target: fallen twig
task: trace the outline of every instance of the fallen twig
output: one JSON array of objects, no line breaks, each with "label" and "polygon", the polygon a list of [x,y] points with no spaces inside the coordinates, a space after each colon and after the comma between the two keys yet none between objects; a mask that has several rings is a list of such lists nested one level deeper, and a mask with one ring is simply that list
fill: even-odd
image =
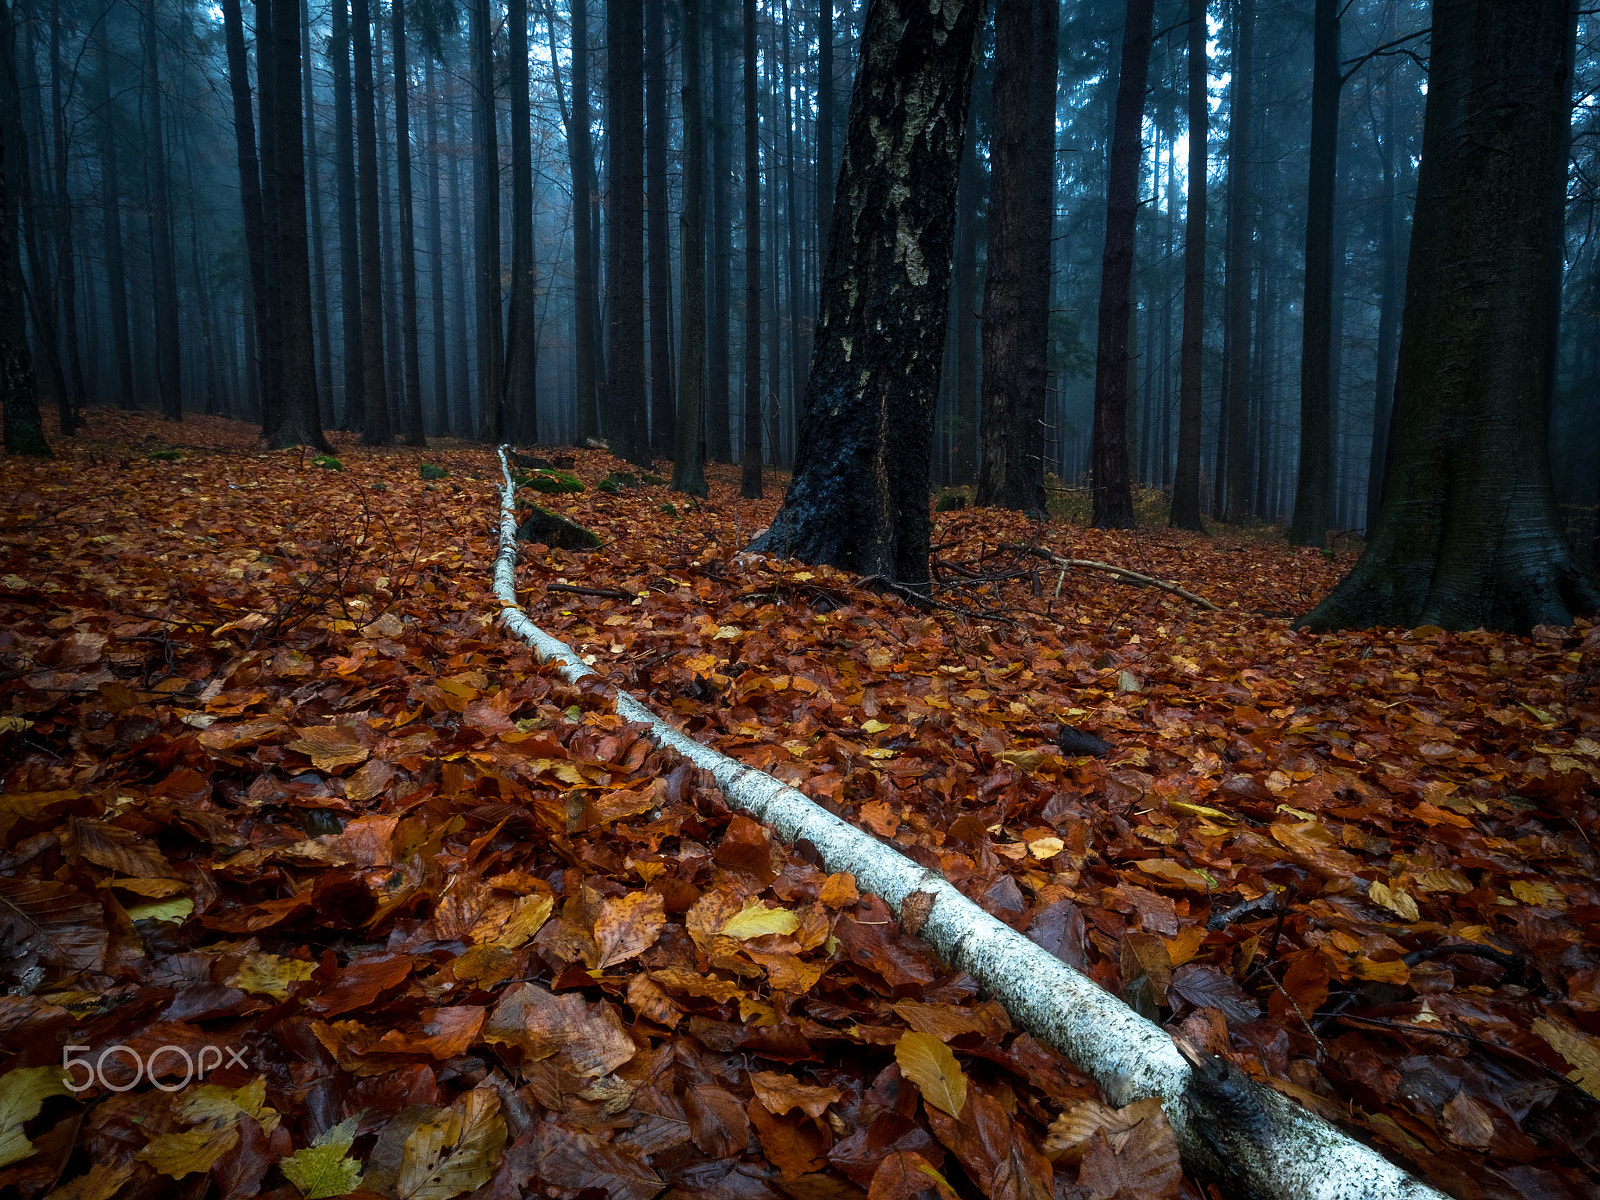
[{"label": "fallen twig", "polygon": [[1110,564],[1093,560],[1074,559],[1064,558],[1042,548],[1018,543],[1008,543],[1001,548],[1040,557],[1063,569],[1080,568],[1103,571],[1138,585],[1152,587],[1178,596],[1211,611],[1220,611],[1218,605],[1177,585],[1155,577]]}]

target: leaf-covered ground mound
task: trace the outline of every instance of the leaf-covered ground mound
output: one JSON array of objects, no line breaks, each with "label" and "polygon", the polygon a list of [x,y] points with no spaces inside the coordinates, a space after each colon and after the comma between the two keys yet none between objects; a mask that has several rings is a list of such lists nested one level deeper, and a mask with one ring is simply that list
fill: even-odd
[{"label": "leaf-covered ground mound", "polygon": [[[448,476],[420,479],[420,456],[337,445],[342,472],[261,447],[245,424],[99,413],[56,461],[0,463],[0,1191],[75,1200],[261,1196],[744,1198],[1197,1196],[1154,1104],[1107,1110],[1091,1084],[909,937],[882,903],[727,809],[703,776],[617,718],[602,686],[573,689],[498,631],[489,582],[500,470],[483,446],[428,451]],[[537,499],[601,535],[593,553],[523,546],[519,597],[534,620],[699,739],[785,780],[951,879],[978,902],[1137,1007],[1463,1197],[1594,1197],[1600,1155],[1599,632],[1585,625],[1518,638],[1428,630],[1310,636],[1291,627],[1350,563],[1258,540],[1099,532],[978,510],[936,517],[940,609],[920,609],[832,570],[738,553],[777,503],[738,501],[734,470],[712,468],[712,499],[697,505],[649,483],[595,490],[622,463],[577,451],[584,492]],[[1014,545],[1120,565],[1181,584],[1220,605],[1218,613],[1090,571],[1057,571]],[[1063,726],[1111,743],[1104,758],[1063,752]]]}]

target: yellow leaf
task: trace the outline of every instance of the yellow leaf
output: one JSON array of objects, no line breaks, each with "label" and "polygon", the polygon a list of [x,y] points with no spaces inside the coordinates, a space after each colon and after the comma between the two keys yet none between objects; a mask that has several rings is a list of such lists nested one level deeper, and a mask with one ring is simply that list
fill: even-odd
[{"label": "yellow leaf", "polygon": [[14,1069],[0,1077],[0,1168],[27,1158],[35,1152],[34,1146],[24,1134],[24,1125],[38,1114],[47,1098],[72,1094],[65,1082],[62,1068],[54,1066]]},{"label": "yellow leaf", "polygon": [[1212,881],[1172,859],[1159,858],[1138,861],[1134,864],[1138,869],[1158,880],[1169,885],[1200,892],[1212,891]]},{"label": "yellow leaf", "polygon": [[1532,1029],[1575,1069],[1567,1077],[1593,1097],[1600,1098],[1600,1046],[1595,1039],[1569,1027],[1542,1017],[1533,1022]]},{"label": "yellow leaf", "polygon": [[959,1117],[964,1107],[967,1089],[967,1079],[961,1067],[945,1043],[931,1035],[908,1030],[896,1043],[895,1056],[903,1075],[915,1083],[926,1102],[954,1117]]},{"label": "yellow leaf", "polygon": [[201,1127],[179,1133],[157,1136],[135,1155],[136,1160],[147,1162],[158,1172],[173,1178],[182,1178],[194,1172],[208,1172],[217,1161],[237,1144],[239,1137],[237,1125],[227,1125],[221,1128]]},{"label": "yellow leaf", "polygon": [[419,1124],[406,1139],[395,1187],[399,1200],[444,1200],[477,1189],[489,1180],[497,1167],[506,1138],[506,1124],[500,1113],[500,1102],[492,1086],[481,1086],[465,1094],[455,1106],[441,1112],[436,1119]]},{"label": "yellow leaf", "polygon": [[310,978],[316,967],[314,963],[281,957],[266,953],[253,953],[246,956],[239,969],[227,983],[244,991],[266,994],[280,1000],[286,999],[292,984]]},{"label": "yellow leaf", "polygon": [[111,1200],[133,1174],[135,1164],[128,1162],[115,1167],[102,1161],[94,1164],[86,1174],[77,1177],[58,1187],[47,1196],[46,1200]]},{"label": "yellow leaf", "polygon": [[1531,906],[1565,909],[1565,895],[1549,883],[1520,880],[1514,880],[1510,886],[1511,892],[1519,900]]},{"label": "yellow leaf", "polygon": [[1183,801],[1174,800],[1168,802],[1168,806],[1176,811],[1189,815],[1204,817],[1214,822],[1225,824],[1231,824],[1235,822],[1235,818],[1226,812],[1210,806]]},{"label": "yellow leaf", "polygon": [[1028,843],[1028,850],[1036,858],[1043,860],[1051,858],[1061,853],[1065,847],[1065,843],[1058,837],[1049,836],[1035,839]]},{"label": "yellow leaf", "polygon": [[717,628],[712,640],[717,640],[721,639],[730,640],[735,640],[742,636],[743,632],[738,627],[730,625],[722,625]]},{"label": "yellow leaf", "polygon": [[259,1075],[243,1086],[233,1089],[213,1084],[204,1084],[186,1091],[176,1104],[176,1114],[187,1124],[203,1124],[213,1128],[235,1124],[241,1115],[247,1115],[260,1122],[265,1133],[270,1133],[278,1124],[280,1114],[265,1105],[266,1083],[264,1075]]},{"label": "yellow leaf", "polygon": [[145,878],[130,877],[113,879],[103,882],[100,887],[114,887],[150,898],[161,898],[173,896],[186,890],[188,884],[181,879],[163,878]]},{"label": "yellow leaf", "polygon": [[532,894],[517,899],[513,913],[492,943],[500,949],[509,950],[517,949],[533,937],[549,918],[553,910],[553,900],[551,896],[542,894]]},{"label": "yellow leaf", "polygon": [[303,1148],[279,1164],[280,1169],[288,1180],[303,1193],[305,1200],[319,1200],[346,1195],[356,1190],[361,1182],[360,1164],[347,1156],[355,1137],[357,1119],[352,1117],[324,1131],[310,1147]]},{"label": "yellow leaf", "polygon": [[869,758],[878,760],[893,758],[895,754],[894,750],[879,748],[869,748],[862,751],[863,756]]},{"label": "yellow leaf", "polygon": [[741,911],[728,919],[720,931],[723,935],[744,940],[771,934],[787,935],[795,932],[799,925],[798,917],[791,911],[784,909],[769,909],[758,900],[751,899],[746,901]]},{"label": "yellow leaf", "polygon": [[287,743],[287,748],[300,752],[311,758],[313,766],[319,771],[328,771],[340,766],[357,764],[365,761],[369,755],[368,749],[360,745],[354,730],[346,726],[324,726],[295,729],[298,739]]},{"label": "yellow leaf", "polygon": [[194,901],[186,897],[180,897],[131,906],[127,910],[127,915],[132,921],[153,920],[170,923],[181,924],[194,912]]},{"label": "yellow leaf", "polygon": [[1389,909],[1408,921],[1414,922],[1420,920],[1420,914],[1414,899],[1403,890],[1393,889],[1381,882],[1373,882],[1368,890],[1368,898]]},{"label": "yellow leaf", "polygon": [[874,718],[871,718],[861,724],[860,728],[865,732],[871,734],[875,734],[883,732],[891,728],[891,726]]}]

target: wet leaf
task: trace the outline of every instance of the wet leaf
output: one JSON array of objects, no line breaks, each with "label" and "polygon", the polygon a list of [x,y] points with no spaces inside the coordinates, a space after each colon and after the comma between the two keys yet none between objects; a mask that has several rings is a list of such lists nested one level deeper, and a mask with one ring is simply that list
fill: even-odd
[{"label": "wet leaf", "polygon": [[896,1043],[895,1058],[906,1078],[915,1083],[926,1102],[954,1117],[959,1117],[966,1103],[967,1087],[966,1075],[947,1046],[936,1037],[908,1030]]},{"label": "wet leaf", "polygon": [[284,1175],[300,1191],[306,1200],[324,1200],[349,1194],[361,1186],[361,1164],[348,1156],[356,1134],[357,1118],[350,1118],[327,1129],[309,1145],[278,1164]]},{"label": "wet leaf", "polygon": [[0,1168],[33,1155],[34,1147],[24,1133],[24,1125],[38,1115],[45,1101],[52,1097],[73,1094],[66,1085],[63,1070],[58,1067],[45,1066],[32,1068],[15,1068],[0,1076]]}]

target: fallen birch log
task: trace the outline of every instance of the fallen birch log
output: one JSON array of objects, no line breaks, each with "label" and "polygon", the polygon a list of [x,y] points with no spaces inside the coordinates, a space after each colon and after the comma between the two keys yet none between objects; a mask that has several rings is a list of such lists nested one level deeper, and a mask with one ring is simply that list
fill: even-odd
[{"label": "fallen birch log", "polygon": [[1168,592],[1212,611],[1220,611],[1218,605],[1177,585],[1161,579],[1101,561],[1065,558],[1042,548],[1018,543],[1009,543],[1002,548],[1037,556],[1063,569],[1081,568],[1102,571],[1137,585],[1151,587]]},{"label": "fallen birch log", "polygon": [[[983,911],[938,873],[927,870],[763,772],[749,768],[671,728],[627,692],[616,690],[617,712],[629,721],[648,724],[655,744],[670,747],[712,775],[729,805],[768,825],[788,845],[805,838],[816,848],[829,872],[851,872],[859,889],[882,897],[896,913],[913,893],[931,893],[935,900],[919,934],[951,968],[966,972],[1005,1007],[1016,1022],[1057,1049],[1096,1081],[1109,1102],[1119,1107],[1150,1096],[1160,1097],[1187,1169],[1233,1196],[1259,1200],[1447,1200],[1444,1196],[1326,1122],[1216,1058],[1191,1052],[1193,1064],[1165,1032],[1050,953]],[[502,447],[503,491],[493,582],[504,628],[532,646],[543,662],[556,661],[570,684],[596,674],[570,647],[541,630],[517,604],[515,578],[517,555],[512,482]]]}]

